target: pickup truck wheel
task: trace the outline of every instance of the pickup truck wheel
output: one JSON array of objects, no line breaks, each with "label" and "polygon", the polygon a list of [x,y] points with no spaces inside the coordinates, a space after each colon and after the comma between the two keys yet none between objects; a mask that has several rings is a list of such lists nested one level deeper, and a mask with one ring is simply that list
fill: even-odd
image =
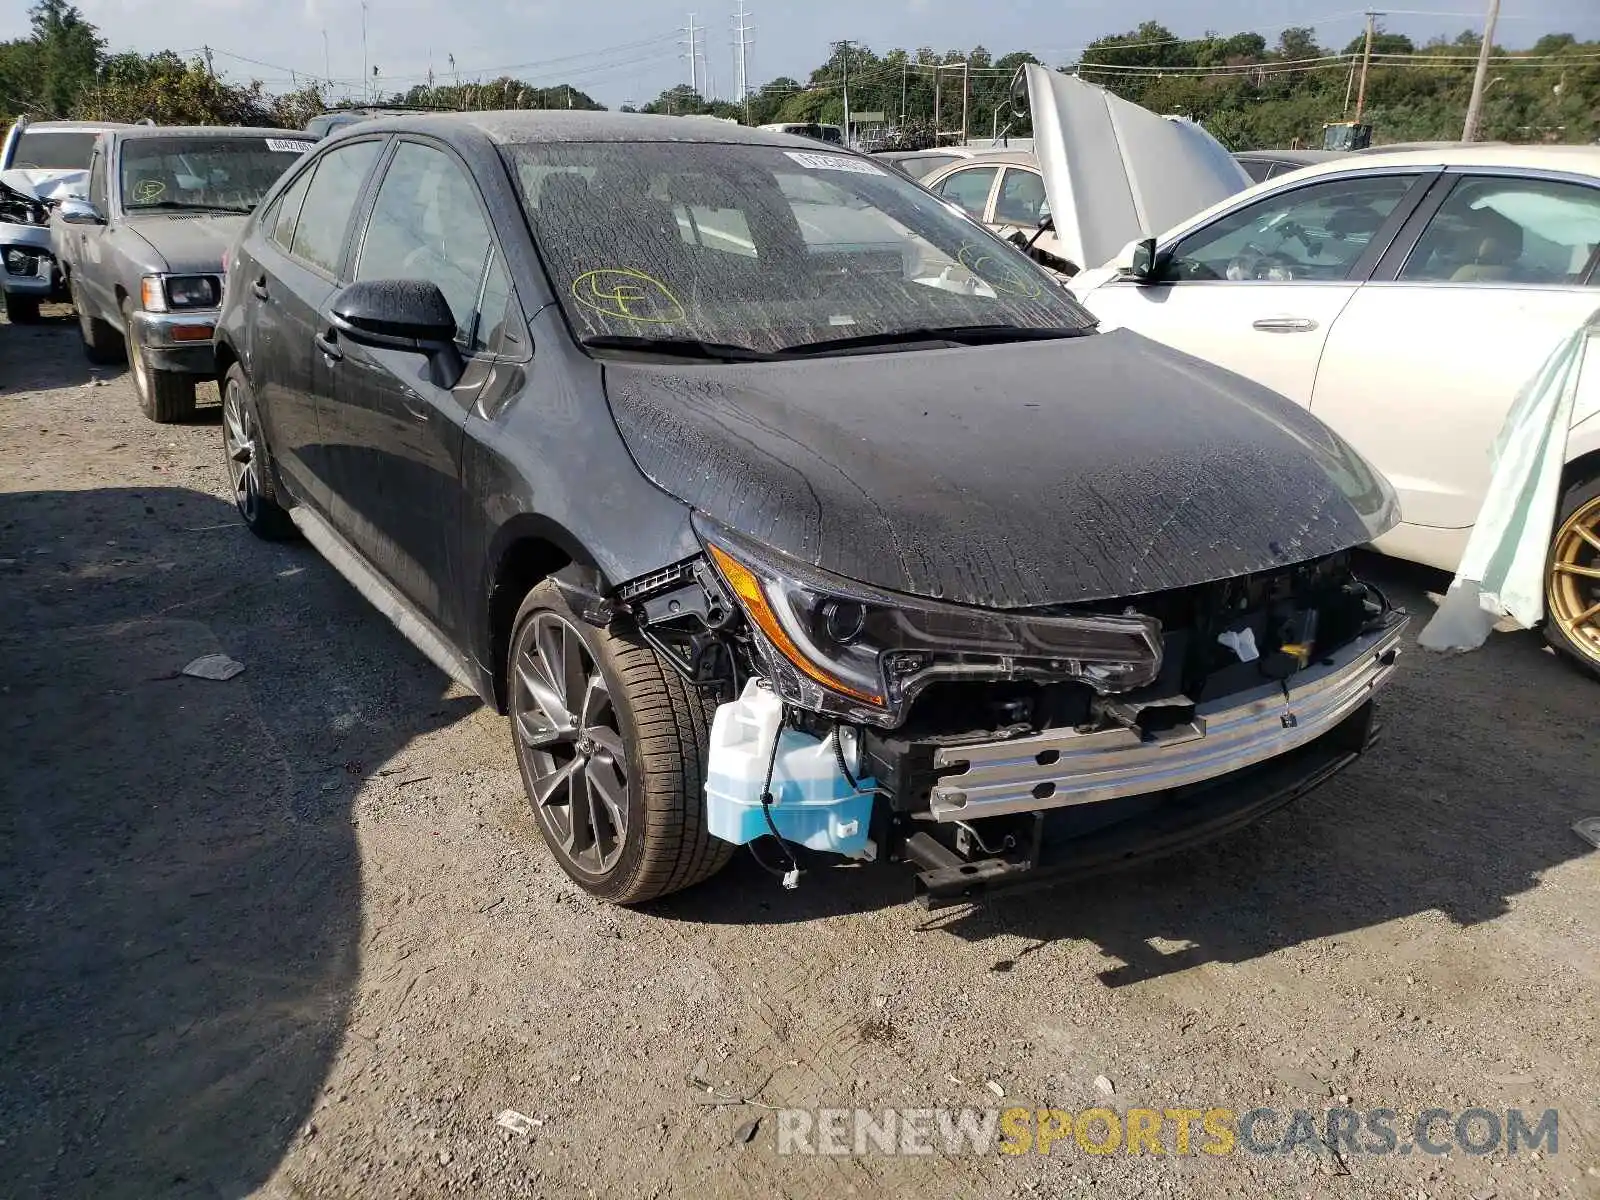
[{"label": "pickup truck wheel", "polygon": [[130,373],[133,377],[141,409],[148,418],[158,423],[174,423],[193,418],[196,406],[196,381],[193,375],[160,371],[153,368],[147,363],[137,337],[133,335],[132,300],[123,302],[123,314]]},{"label": "pickup truck wheel", "polygon": [[287,511],[278,501],[273,467],[253,394],[241,366],[236,363],[229,370],[223,382],[223,444],[235,505],[250,531],[265,540],[284,540],[294,537],[298,531]]},{"label": "pickup truck wheel", "polygon": [[1546,640],[1586,672],[1600,679],[1600,473],[1574,482],[1563,496],[1552,541],[1546,585],[1546,619],[1544,629]]},{"label": "pickup truck wheel", "polygon": [[125,348],[121,335],[105,321],[88,315],[75,283],[69,282],[72,303],[78,318],[85,357],[90,364],[99,366],[110,365],[122,360],[125,356]]},{"label": "pickup truck wheel", "polygon": [[8,321],[13,324],[32,324],[40,321],[40,302],[37,297],[7,292],[4,295],[4,309]]},{"label": "pickup truck wheel", "polygon": [[507,665],[509,716],[520,771],[540,832],[562,869],[589,894],[616,904],[639,904],[703,881],[726,865],[734,847],[707,834],[703,787],[712,705],[636,635],[591,626],[575,613],[555,583],[546,580],[529,593],[516,616]]}]

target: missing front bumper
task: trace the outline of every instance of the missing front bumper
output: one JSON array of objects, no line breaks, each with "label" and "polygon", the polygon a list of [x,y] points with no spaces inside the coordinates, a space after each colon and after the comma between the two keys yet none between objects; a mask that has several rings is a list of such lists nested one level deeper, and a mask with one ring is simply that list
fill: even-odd
[{"label": "missing front bumper", "polygon": [[1310,792],[1353,763],[1378,737],[1371,704],[1367,702],[1312,742],[1236,773],[1162,794],[1109,802],[1126,813],[1086,836],[1074,832],[1064,812],[1025,814],[1012,820],[1025,823],[1032,832],[1009,853],[982,859],[964,859],[928,832],[915,833],[905,841],[900,856],[921,867],[915,884],[918,901],[931,910],[967,902],[984,895],[1077,882],[1166,857],[1234,833]]},{"label": "missing front bumper", "polygon": [[930,793],[929,810],[937,822],[961,822],[1089,804],[1181,788],[1226,776],[1313,743],[1367,704],[1392,675],[1399,655],[1406,617],[1392,613],[1383,628],[1358,638],[1285,682],[1272,682],[1198,706],[1193,723],[1146,738],[1127,728],[1084,733],[1066,730],[1006,741],[936,749],[933,766],[938,778]]}]

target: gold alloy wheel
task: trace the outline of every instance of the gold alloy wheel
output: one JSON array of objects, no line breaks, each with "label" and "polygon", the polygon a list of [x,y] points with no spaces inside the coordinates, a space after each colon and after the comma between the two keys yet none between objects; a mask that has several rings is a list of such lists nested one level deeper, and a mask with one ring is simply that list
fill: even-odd
[{"label": "gold alloy wheel", "polygon": [[1553,542],[1548,583],[1549,617],[1559,625],[1570,645],[1592,665],[1600,667],[1600,496],[1595,496],[1579,507],[1560,527]]}]

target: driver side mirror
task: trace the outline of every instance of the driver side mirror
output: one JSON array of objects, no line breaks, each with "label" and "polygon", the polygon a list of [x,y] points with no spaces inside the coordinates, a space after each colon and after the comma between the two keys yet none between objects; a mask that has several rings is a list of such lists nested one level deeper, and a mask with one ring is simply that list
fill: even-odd
[{"label": "driver side mirror", "polygon": [[466,367],[454,340],[458,325],[440,288],[433,282],[417,280],[369,280],[351,284],[338,295],[331,308],[330,322],[343,338],[358,345],[420,353],[428,358],[430,382],[446,391],[458,383]]},{"label": "driver side mirror", "polygon": [[105,218],[94,205],[85,198],[74,196],[61,200],[58,211],[64,223],[79,225],[105,225]]},{"label": "driver side mirror", "polygon": [[1143,283],[1155,282],[1159,273],[1157,258],[1157,247],[1155,238],[1147,238],[1134,242],[1130,248],[1128,267],[1128,273],[1136,282]]}]

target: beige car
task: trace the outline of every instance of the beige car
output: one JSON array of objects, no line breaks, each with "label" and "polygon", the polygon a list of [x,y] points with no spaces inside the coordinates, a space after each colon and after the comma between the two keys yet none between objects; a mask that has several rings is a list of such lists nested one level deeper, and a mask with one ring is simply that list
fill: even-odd
[{"label": "beige car", "polygon": [[[925,187],[955,204],[1005,238],[1019,232],[1031,239],[1038,231],[1039,221],[1050,212],[1041,171],[1033,153],[1024,149],[981,152],[931,172],[921,180]],[[1072,262],[1053,229],[1040,235],[1033,246],[1041,263],[1068,277],[1087,264]]]}]

